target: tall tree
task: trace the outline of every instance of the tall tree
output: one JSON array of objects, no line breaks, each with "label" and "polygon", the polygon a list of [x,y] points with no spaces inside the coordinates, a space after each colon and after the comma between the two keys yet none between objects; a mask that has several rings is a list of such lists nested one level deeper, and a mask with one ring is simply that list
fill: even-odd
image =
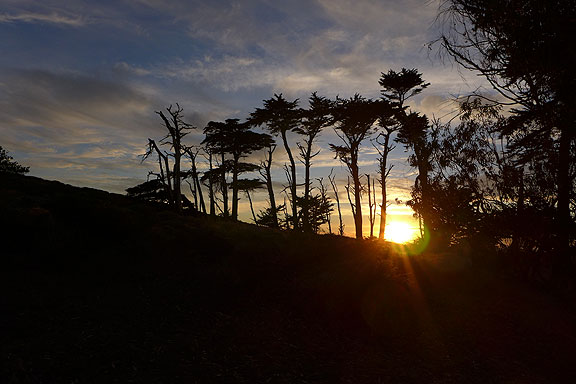
[{"label": "tall tree", "polygon": [[[511,148],[526,152],[526,161],[542,141],[551,138],[555,143],[554,150],[547,154],[548,161],[556,164],[556,203],[555,231],[557,235],[558,262],[557,267],[562,270],[569,260],[569,246],[574,225],[569,202],[574,193],[574,177],[570,170],[576,160],[572,148],[576,134],[576,100],[573,95],[576,83],[573,69],[576,65],[576,52],[573,48],[573,37],[576,33],[576,3],[571,0],[540,1],[536,0],[470,0],[450,0],[444,2],[440,14],[445,23],[444,33],[438,40],[443,51],[463,67],[481,74],[499,95],[500,99],[490,98],[491,103],[512,105],[510,124],[502,127],[502,132],[508,134],[521,131],[520,140],[511,143]],[[486,98],[486,94],[478,96]]]},{"label": "tall tree", "polygon": [[430,142],[428,133],[430,126],[429,121],[427,117],[416,112],[411,112],[400,117],[401,127],[397,137],[397,141],[403,144],[408,148],[412,149],[413,153],[408,160],[410,165],[416,168],[418,171],[413,190],[413,198],[410,204],[421,217],[423,224],[423,236],[429,237],[433,228],[431,223],[432,219],[432,209],[429,190],[429,173],[432,168],[431,159],[433,148]]},{"label": "tall tree", "polygon": [[400,126],[398,121],[394,118],[395,112],[395,108],[387,99],[383,99],[378,102],[381,107],[378,119],[378,126],[380,130],[377,135],[373,140],[373,145],[379,154],[378,161],[378,173],[380,177],[378,180],[381,188],[380,222],[378,239],[384,240],[387,215],[387,179],[394,165],[388,165],[388,155],[396,148],[391,143],[393,139],[393,134],[398,131]]},{"label": "tall tree", "polygon": [[294,131],[300,127],[302,115],[301,111],[298,107],[298,99],[291,101],[286,100],[281,94],[275,94],[274,97],[263,101],[265,107],[257,108],[250,116],[248,123],[255,126],[266,126],[269,132],[275,135],[280,135],[285,150],[289,159],[289,185],[292,213],[291,217],[293,229],[299,229],[297,202],[298,198],[297,191],[296,164],[287,137],[288,132]]},{"label": "tall tree", "polygon": [[314,140],[318,137],[322,130],[332,124],[332,120],[330,115],[332,103],[329,99],[319,96],[314,92],[309,99],[309,109],[302,111],[303,120],[301,126],[295,128],[294,131],[304,136],[304,145],[297,143],[300,153],[300,159],[304,166],[304,195],[301,200],[302,218],[302,225],[305,232],[313,231],[309,216],[309,211],[313,203],[310,199],[311,184],[310,173],[313,158],[318,155],[319,151],[313,152]]},{"label": "tall tree", "polygon": [[[380,123],[384,128],[384,146],[381,154],[388,154],[390,135],[398,130],[397,141],[412,149],[414,154],[409,158],[410,164],[418,169],[418,174],[415,184],[415,191],[420,201],[414,206],[420,209],[416,212],[421,216],[424,223],[424,231],[430,230],[430,218],[431,212],[428,197],[428,174],[430,167],[431,148],[428,141],[427,132],[429,128],[428,119],[414,112],[407,112],[406,100],[419,94],[430,85],[422,79],[422,74],[416,69],[409,69],[403,68],[398,72],[390,69],[387,73],[382,73],[379,81],[383,101],[388,103],[392,108],[392,112],[396,125],[389,116],[383,116]],[[381,179],[384,183],[389,171],[386,167],[386,159],[381,157],[380,164]],[[382,210],[386,211],[385,186],[383,186],[383,195]]]},{"label": "tall tree", "polygon": [[335,105],[332,110],[335,126],[335,132],[344,144],[340,145],[330,144],[331,151],[334,151],[336,158],[340,159],[347,167],[352,178],[353,186],[354,204],[352,205],[355,225],[355,234],[357,239],[363,239],[361,196],[362,187],[360,177],[358,162],[360,145],[364,139],[368,138],[375,130],[374,124],[378,118],[378,105],[373,100],[365,98],[357,94],[348,99],[337,99]]}]

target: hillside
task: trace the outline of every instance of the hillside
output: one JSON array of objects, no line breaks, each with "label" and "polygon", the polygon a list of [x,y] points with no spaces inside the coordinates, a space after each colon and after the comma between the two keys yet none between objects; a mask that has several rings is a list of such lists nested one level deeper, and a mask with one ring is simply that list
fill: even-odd
[{"label": "hillside", "polygon": [[303,236],[205,217],[180,217],[171,212],[99,190],[73,187],[32,177],[0,175],[0,207],[2,246],[0,276],[0,383],[468,383],[576,383],[576,312],[573,303],[480,267],[461,254],[397,255],[388,244],[328,236]]}]

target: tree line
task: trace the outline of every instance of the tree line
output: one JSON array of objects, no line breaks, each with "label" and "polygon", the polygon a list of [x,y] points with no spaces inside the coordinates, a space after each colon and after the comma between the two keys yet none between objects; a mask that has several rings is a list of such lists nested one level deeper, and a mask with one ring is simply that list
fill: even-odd
[{"label": "tree line", "polygon": [[[373,145],[379,152],[378,180],[381,190],[379,238],[384,239],[387,201],[386,184],[391,168],[387,160],[395,140],[418,152],[421,148],[413,131],[419,129],[416,122],[425,118],[405,105],[406,100],[422,92],[428,85],[417,70],[404,68],[399,71],[391,70],[381,75],[382,98],[375,100],[356,94],[352,97],[331,99],[312,93],[308,101],[308,108],[301,108],[298,99],[288,100],[280,93],[262,102],[263,106],[255,109],[246,120],[228,119],[222,122],[211,121],[203,128],[204,138],[199,144],[191,145],[182,140],[195,127],[184,121],[182,107],[178,104],[157,112],[166,130],[166,135],[159,140],[149,139],[144,160],[153,157],[158,162],[157,170],[149,172],[149,181],[127,190],[129,195],[172,205],[179,212],[190,209],[211,215],[219,215],[234,220],[238,220],[238,201],[242,192],[249,199],[254,221],[260,225],[316,233],[323,224],[328,224],[331,233],[330,215],[334,208],[333,197],[338,208],[339,224],[336,232],[342,235],[344,230],[337,185],[334,175],[328,176],[334,197],[329,196],[328,187],[323,178],[312,180],[311,171],[314,159],[320,152],[315,144],[324,129],[332,128],[341,141],[328,146],[349,172],[349,182],[345,187],[353,214],[356,238],[363,238],[362,195],[368,195],[369,201],[371,236],[377,215],[376,191],[374,179],[362,174],[359,165],[361,145]],[[283,167],[285,176],[285,204],[277,204],[271,172],[274,153],[280,144],[289,160]],[[256,215],[252,207],[251,193],[258,188],[267,188],[269,206]],[[264,158],[259,164],[246,162],[246,158],[256,152],[264,153]],[[189,201],[181,191],[183,182],[189,184],[193,202]],[[199,154],[204,156],[207,170],[198,171]],[[303,166],[304,181],[297,179],[297,161]],[[426,180],[426,167],[420,166],[418,180]],[[289,132],[300,138],[293,146],[289,141]],[[260,172],[260,178],[243,178],[242,174],[252,174]],[[189,162],[191,168],[183,170],[183,158]],[[427,228],[428,218],[425,214],[422,228]]]},{"label": "tree line", "polygon": [[[209,123],[204,129],[205,137],[200,146],[185,146],[181,140],[191,127],[182,121],[182,109],[169,107],[166,116],[159,112],[169,133],[158,144],[150,139],[147,155],[157,154],[160,169],[148,183],[157,198],[173,205],[180,211],[186,203],[203,212],[237,219],[239,192],[249,197],[256,188],[266,187],[269,197],[269,207],[253,216],[255,223],[313,233],[328,220],[336,202],[340,220],[336,233],[343,233],[338,186],[332,173],[328,178],[333,193],[331,198],[322,179],[313,182],[310,173],[316,153],[314,144],[324,129],[334,129],[340,141],[329,145],[330,150],[348,169],[349,181],[344,187],[353,213],[356,238],[363,238],[362,196],[368,196],[371,229],[377,216],[376,207],[380,207],[380,238],[384,237],[387,200],[386,186],[391,167],[387,158],[396,143],[411,151],[408,161],[417,173],[408,203],[420,219],[423,237],[445,246],[467,243],[478,249],[500,250],[514,264],[543,278],[569,271],[574,274],[575,211],[576,147],[575,139],[576,79],[571,68],[576,66],[576,55],[569,37],[576,35],[576,6],[573,1],[557,0],[549,2],[509,0],[497,1],[450,0],[442,3],[438,20],[442,23],[441,36],[429,46],[438,47],[440,55],[485,78],[492,88],[492,93],[475,92],[459,100],[459,115],[447,122],[411,110],[406,102],[430,86],[416,69],[389,70],[380,76],[381,98],[374,100],[359,95],[332,100],[314,93],[309,98],[307,108],[301,108],[298,100],[288,100],[280,94],[266,100],[243,121],[236,119]],[[278,145],[282,147],[288,159],[284,166],[286,203],[278,204],[272,187],[271,164]],[[379,153],[377,178],[381,193],[376,204],[374,178],[364,177],[359,166],[360,148],[373,145]],[[185,202],[179,190],[180,180],[189,182],[195,203]],[[200,152],[208,158],[208,171],[199,173],[194,165]],[[259,150],[266,154],[260,164],[243,162],[247,156]],[[181,171],[179,162],[186,156],[193,166],[189,171]],[[255,179],[242,179],[241,174],[258,171],[262,177]],[[288,132],[296,133],[300,139],[295,146],[288,142]],[[297,180],[297,161],[304,167],[304,181]],[[208,209],[202,192],[203,188],[208,191]],[[133,189],[128,192],[134,196],[143,191]],[[264,133],[257,133],[254,128],[262,128]]]}]

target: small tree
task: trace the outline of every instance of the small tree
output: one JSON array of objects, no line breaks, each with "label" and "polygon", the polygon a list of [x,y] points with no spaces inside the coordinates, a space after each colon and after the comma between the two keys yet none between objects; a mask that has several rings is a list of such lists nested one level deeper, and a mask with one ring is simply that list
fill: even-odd
[{"label": "small tree", "polygon": [[29,167],[22,166],[14,160],[2,146],[0,146],[0,173],[24,174],[29,172]]}]

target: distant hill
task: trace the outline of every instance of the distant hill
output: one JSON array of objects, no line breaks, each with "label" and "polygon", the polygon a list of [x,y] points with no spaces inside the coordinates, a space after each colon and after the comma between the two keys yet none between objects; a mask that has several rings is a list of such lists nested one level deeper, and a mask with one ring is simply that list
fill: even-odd
[{"label": "distant hill", "polygon": [[426,254],[408,257],[397,254],[389,244],[330,236],[307,236],[206,217],[179,216],[168,210],[95,189],[80,188],[28,176],[0,175],[1,262],[0,275],[0,383],[381,383],[472,383],[503,382],[546,383],[573,382],[576,377],[576,312],[571,304],[473,265],[460,254]]}]

